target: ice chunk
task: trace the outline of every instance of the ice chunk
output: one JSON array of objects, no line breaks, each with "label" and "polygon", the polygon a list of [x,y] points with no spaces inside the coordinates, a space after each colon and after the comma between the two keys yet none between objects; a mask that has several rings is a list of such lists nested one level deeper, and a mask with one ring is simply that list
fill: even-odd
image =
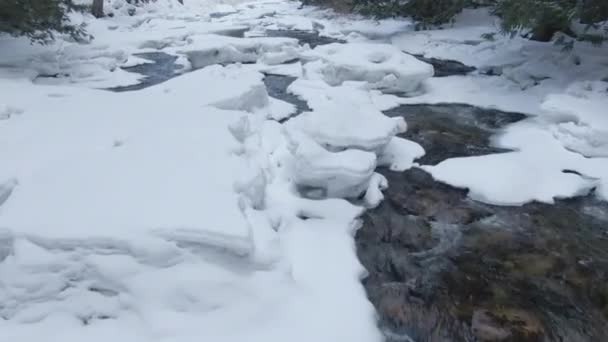
[{"label": "ice chunk", "polygon": [[542,105],[546,117],[559,123],[572,123],[568,125],[560,125],[557,136],[563,139],[564,144],[569,148],[590,156],[608,156],[608,118],[606,114],[608,106],[608,87],[605,82],[580,82],[572,85],[567,89],[566,93],[549,95]]},{"label": "ice chunk", "polygon": [[368,207],[373,208],[379,205],[384,198],[382,191],[388,187],[388,182],[386,178],[382,175],[378,173],[374,173],[371,179],[370,178],[369,186],[366,192],[364,197],[365,203]]},{"label": "ice chunk", "polygon": [[[518,205],[535,200],[550,203],[556,198],[566,198],[585,194],[593,188],[605,186],[608,175],[608,158],[586,158],[579,154],[566,150],[553,134],[542,125],[534,121],[524,121],[510,126],[508,130],[495,139],[496,146],[518,151],[483,156],[448,159],[435,166],[424,166],[436,179],[458,187],[469,188],[471,198],[490,203],[504,205]],[[563,172],[569,170],[576,172]]]},{"label": "ice chunk", "polygon": [[237,63],[253,63],[260,60],[267,64],[280,64],[298,57],[300,48],[296,39],[284,38],[264,37],[252,38],[239,38],[208,34],[203,35],[198,35],[189,37],[187,46],[171,48],[178,53],[186,54],[193,69],[199,69],[214,64]]},{"label": "ice chunk", "polygon": [[339,44],[335,43],[321,46],[304,55],[309,59],[318,59],[323,62],[314,71],[319,73],[324,80],[331,85],[339,85],[346,81],[367,81],[372,87],[394,91],[405,92],[410,92],[418,89],[422,81],[433,76],[433,70],[432,66],[402,52],[397,48],[388,44],[362,43]]},{"label": "ice chunk", "polygon": [[366,190],[376,165],[376,154],[359,150],[347,150],[340,152],[328,152],[312,140],[300,133],[291,131],[289,135],[292,140],[291,150],[294,157],[294,175],[296,184],[302,187],[320,188],[326,190],[326,197],[350,198],[359,196]]},{"label": "ice chunk", "polygon": [[381,152],[390,141],[394,135],[405,131],[406,127],[405,121],[401,118],[389,118],[378,110],[370,93],[360,88],[362,84],[352,84],[348,83],[340,86],[332,87],[319,80],[297,80],[289,87],[290,91],[307,100],[313,111],[303,113],[289,121],[287,125],[291,127],[295,127],[309,135],[321,145],[336,149],[353,148],[358,148],[369,151]]},{"label": "ice chunk", "polygon": [[393,137],[379,157],[378,164],[382,166],[389,166],[390,169],[394,171],[403,171],[412,167],[415,160],[425,155],[424,149],[419,144],[409,140],[398,137]]},{"label": "ice chunk", "polygon": [[512,152],[477,157],[453,158],[442,162],[435,166],[428,166],[422,167],[431,173],[435,179],[455,186],[469,189],[469,196],[473,199],[488,203],[502,205],[520,205],[534,200],[553,204],[554,198],[566,198],[584,194],[594,187],[595,183],[572,173],[566,173],[552,165],[539,163],[538,156],[532,153]]}]

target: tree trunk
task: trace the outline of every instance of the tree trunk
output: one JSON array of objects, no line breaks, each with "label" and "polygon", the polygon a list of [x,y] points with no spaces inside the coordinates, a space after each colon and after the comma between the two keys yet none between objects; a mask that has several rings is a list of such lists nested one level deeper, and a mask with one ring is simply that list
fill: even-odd
[{"label": "tree trunk", "polygon": [[104,0],[93,0],[92,10],[92,14],[97,18],[100,18],[104,16],[104,12],[103,7]]}]

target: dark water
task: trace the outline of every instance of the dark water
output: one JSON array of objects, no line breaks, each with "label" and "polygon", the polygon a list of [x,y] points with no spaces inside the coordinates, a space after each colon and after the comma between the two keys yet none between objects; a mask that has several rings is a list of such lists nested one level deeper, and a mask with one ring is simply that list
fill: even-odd
[{"label": "dark water", "polygon": [[178,57],[161,52],[152,52],[148,53],[134,54],[138,57],[153,61],[155,63],[149,63],[123,68],[125,70],[131,72],[138,73],[146,77],[139,83],[134,85],[111,88],[109,90],[117,92],[131,91],[140,90],[154,85],[159,84],[179,75],[181,66],[174,64]]},{"label": "dark water", "polygon": [[[140,74],[146,76],[140,83],[133,85],[110,88],[111,91],[120,92],[140,90],[155,85],[162,83],[181,74],[182,66],[176,65],[177,56],[170,55],[159,51],[155,52],[135,54],[136,56],[150,60],[154,62],[130,67],[123,68],[123,70]],[[272,96],[294,104],[298,107],[299,112],[309,110],[306,103],[289,94],[285,91],[286,87],[294,80],[287,77],[276,75],[267,75],[265,82]],[[296,38],[303,44],[308,44],[312,47],[342,41],[332,38],[319,36],[318,32],[312,31],[288,30],[267,30],[266,35],[270,37],[285,37]],[[209,56],[197,56],[197,65],[193,65],[193,69],[197,69],[216,64],[226,65],[231,63],[223,59],[218,54],[218,52],[210,51],[206,52]],[[239,38],[243,38],[249,28],[239,28],[216,32],[214,33]],[[234,61],[245,64],[252,63],[251,61]],[[207,62],[203,61],[208,57]]]},{"label": "dark water", "polygon": [[418,161],[422,164],[433,165],[448,158],[505,152],[506,150],[490,146],[490,137],[500,131],[501,127],[527,118],[524,114],[506,112],[490,109],[486,109],[460,104],[438,104],[434,105],[422,104],[419,105],[405,105],[386,111],[385,114],[392,117],[397,116],[403,117],[408,125],[408,131],[402,136],[417,142],[424,147],[427,154]]},{"label": "dark water", "polygon": [[264,78],[264,82],[269,95],[272,97],[285,101],[292,104],[296,106],[296,113],[294,116],[303,112],[311,110],[307,104],[307,102],[302,100],[296,96],[290,93],[288,93],[287,88],[297,79],[294,77],[286,76],[282,75],[266,74]]},{"label": "dark water", "polygon": [[434,77],[442,77],[458,75],[465,75],[470,73],[476,70],[476,67],[468,66],[458,61],[434,58],[430,58],[419,55],[412,55],[421,61],[425,62],[429,64],[433,65],[435,73],[434,72]]},{"label": "dark water", "polygon": [[[434,181],[430,175],[417,168],[403,172],[380,171],[389,181],[386,199],[379,207],[364,214],[364,226],[356,235],[358,257],[370,273],[364,282],[369,298],[378,310],[381,327],[387,332],[387,341],[404,341],[405,334],[417,341],[608,341],[608,204],[595,200],[594,195],[559,201],[553,205],[537,203],[516,207],[492,206],[470,200],[466,191]],[[411,130],[405,136],[423,145],[427,151],[425,162],[434,163],[453,156],[477,155],[498,152],[488,144],[490,135],[505,125],[523,119],[522,114],[483,110],[468,106],[444,104],[434,105],[403,106],[392,111],[388,115],[403,115],[408,121]]]},{"label": "dark water", "polygon": [[298,39],[301,44],[308,44],[312,48],[314,48],[321,45],[325,45],[333,43],[345,43],[345,41],[338,39],[319,35],[319,32],[314,31],[298,30],[267,30],[265,32],[266,36],[273,37],[282,37]]}]

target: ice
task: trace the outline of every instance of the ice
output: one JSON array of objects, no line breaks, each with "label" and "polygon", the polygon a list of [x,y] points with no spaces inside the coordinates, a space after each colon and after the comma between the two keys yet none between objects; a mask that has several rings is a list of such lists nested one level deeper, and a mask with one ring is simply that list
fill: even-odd
[{"label": "ice", "polygon": [[424,168],[432,173],[435,179],[455,186],[470,189],[469,196],[476,200],[493,204],[506,205],[520,205],[534,200],[542,202],[553,203],[555,198],[565,198],[584,194],[593,187],[593,183],[574,174],[562,172],[556,165],[547,165],[539,161],[536,155],[531,153],[512,152],[504,154],[477,157],[457,158],[449,159],[433,167],[429,166]]},{"label": "ice", "polygon": [[309,53],[305,54],[306,58],[320,60],[321,64],[315,69],[328,84],[336,86],[346,81],[367,81],[371,87],[401,92],[412,92],[419,87],[420,83],[433,75],[433,67],[413,57],[402,52],[390,44],[360,43],[341,44],[335,43],[317,47]]},{"label": "ice", "polygon": [[414,160],[424,156],[425,152],[423,148],[418,143],[399,137],[393,137],[379,156],[378,164],[382,166],[387,166],[394,171],[403,171],[409,169],[414,166]]},{"label": "ice", "polygon": [[458,187],[468,188],[472,198],[485,202],[503,205],[520,205],[534,200],[551,203],[557,198],[567,198],[588,193],[591,189],[596,188],[597,196],[605,198],[605,186],[608,175],[608,158],[586,158],[579,154],[566,150],[563,146],[542,123],[528,120],[512,126],[497,139],[496,146],[517,151],[505,153],[474,157],[454,158],[444,161],[435,166],[424,166],[436,179]]},{"label": "ice", "polygon": [[608,117],[605,112],[608,107],[608,85],[604,82],[582,82],[571,85],[564,94],[553,94],[547,97],[542,106],[549,120],[559,123],[557,134],[568,148],[582,153],[588,156],[608,156]]},{"label": "ice", "polygon": [[260,65],[260,71],[266,74],[279,75],[294,77],[301,77],[303,73],[303,70],[301,62],[297,62],[293,63],[276,65]]},{"label": "ice", "polygon": [[364,198],[366,206],[369,208],[374,208],[379,205],[384,198],[382,191],[388,187],[388,182],[384,176],[378,173],[374,173],[370,179],[368,189],[366,190]]},{"label": "ice", "polygon": [[[423,33],[413,31],[411,20],[368,20],[285,1],[204,0],[179,2],[161,0],[134,7],[121,0],[114,0],[105,8],[115,16],[99,19],[83,14],[74,14],[97,38],[84,46],[61,38],[50,46],[32,46],[24,39],[0,36],[0,119],[0,316],[1,342],[39,340],[42,335],[49,341],[136,341],[194,342],[202,339],[216,342],[257,341],[381,342],[374,310],[360,282],[366,273],[358,261],[353,237],[365,208],[378,206],[389,183],[375,168],[382,165],[398,171],[421,166],[438,180],[469,189],[471,198],[495,204],[520,204],[535,200],[548,202],[594,191],[597,197],[608,201],[608,160],[605,156],[604,122],[598,110],[605,107],[605,83],[595,82],[566,87],[575,81],[598,78],[604,49],[591,50],[578,41],[576,53],[563,54],[554,45],[480,35],[497,31],[484,11],[465,11],[452,26]],[[390,118],[381,113],[403,103],[461,102],[534,114],[538,117],[504,128],[492,143],[513,152],[477,157],[447,159],[435,166],[416,165],[425,149],[400,135],[408,128],[402,118]],[[177,56],[181,75],[154,86],[122,94],[94,89],[139,83],[142,76],[121,69],[147,62],[134,54],[153,51]],[[414,53],[460,60],[480,68],[480,72],[458,77],[432,78],[432,67],[407,54]],[[296,77],[287,91],[305,101],[311,110],[297,115],[293,105],[269,96],[263,81],[264,73]],[[310,49],[294,39],[254,37],[272,28],[305,30],[348,41]],[[500,76],[480,75],[492,69]]]},{"label": "ice", "polygon": [[565,148],[578,152],[587,157],[608,157],[608,134],[604,131],[598,130],[586,125],[582,125],[572,122],[557,123],[553,128],[552,131],[555,137],[562,142]]},{"label": "ice", "polygon": [[[3,138],[1,153],[4,163],[2,178],[16,178],[20,184],[2,206],[0,225],[25,234],[57,238],[128,237],[147,231],[168,238],[204,241],[243,253],[248,253],[249,230],[239,207],[233,184],[247,168],[233,152],[238,146],[227,127],[242,116],[243,112],[221,110],[207,106],[230,101],[238,110],[261,109],[268,103],[261,74],[236,67],[215,67],[185,75],[159,86],[146,89],[136,94],[120,94],[55,87],[26,88],[27,82],[3,84],[3,100],[15,101],[27,111],[19,120],[8,120],[0,128]],[[214,82],[213,91],[200,94],[195,84]],[[47,92],[64,92],[64,97],[48,97]],[[37,137],[35,143],[26,143],[32,135]],[[91,108],[86,103],[104,103]],[[254,89],[262,89],[262,96],[258,96]],[[27,98],[23,96],[23,89],[29,89]],[[233,85],[233,80],[239,78],[238,86]]]},{"label": "ice", "polygon": [[[450,77],[433,78],[426,81],[423,85],[424,92],[416,96],[406,98],[402,98],[398,101],[404,104],[418,104],[427,103],[431,104],[450,103],[460,103],[512,112],[517,112],[535,115],[539,113],[539,105],[542,98],[548,93],[545,91],[538,91],[535,88],[523,91],[518,86],[499,77],[487,76],[478,76],[474,77],[464,76],[448,76]],[[483,97],[479,95],[483,93]]]},{"label": "ice", "polygon": [[367,189],[371,177],[376,166],[376,157],[374,153],[351,149],[339,152],[329,152],[307,137],[296,132],[291,132],[290,137],[292,141],[291,150],[295,159],[293,172],[296,184],[302,187],[318,188],[326,190],[325,197],[352,198],[357,197]]},{"label": "ice", "polygon": [[199,69],[213,64],[236,63],[253,63],[259,60],[267,64],[278,64],[295,59],[299,56],[300,48],[296,39],[263,37],[257,38],[238,38],[225,36],[205,34],[205,35],[190,36],[187,40],[187,46],[174,48],[177,53],[185,54],[190,62],[192,68]]},{"label": "ice", "polygon": [[369,151],[381,152],[395,134],[405,131],[406,125],[402,118],[389,118],[380,112],[372,96],[368,91],[360,88],[365,85],[348,83],[340,86],[332,87],[319,80],[305,80],[299,79],[290,85],[289,90],[308,101],[309,106],[313,108],[312,112],[303,113],[289,121],[287,125],[296,127],[310,135],[316,142],[324,146],[337,149],[352,147],[359,148]]}]

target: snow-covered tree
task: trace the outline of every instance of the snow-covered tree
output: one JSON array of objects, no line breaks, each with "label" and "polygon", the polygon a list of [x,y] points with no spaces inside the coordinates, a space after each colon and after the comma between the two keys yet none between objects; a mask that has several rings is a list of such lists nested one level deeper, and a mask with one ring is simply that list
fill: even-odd
[{"label": "snow-covered tree", "polygon": [[402,16],[411,16],[424,26],[444,23],[449,21],[452,17],[463,9],[467,1],[463,0],[354,0],[355,9],[364,14],[373,15],[379,17]]},{"label": "snow-covered tree", "polygon": [[68,34],[73,38],[77,40],[82,40],[89,37],[82,26],[70,23],[68,16],[68,12],[75,10],[82,10],[86,8],[80,5],[76,5],[72,0],[0,0],[0,31],[14,35],[25,35],[35,42],[44,43],[51,41],[56,33]]},{"label": "snow-covered tree", "polygon": [[512,32],[529,30],[530,38],[535,40],[546,41],[550,40],[556,32],[563,32],[580,38],[598,42],[606,38],[605,34],[600,33],[575,32],[572,27],[574,23],[583,23],[591,27],[595,24],[608,19],[608,1],[604,0],[497,0],[495,11],[502,19],[502,26],[505,31]]}]

